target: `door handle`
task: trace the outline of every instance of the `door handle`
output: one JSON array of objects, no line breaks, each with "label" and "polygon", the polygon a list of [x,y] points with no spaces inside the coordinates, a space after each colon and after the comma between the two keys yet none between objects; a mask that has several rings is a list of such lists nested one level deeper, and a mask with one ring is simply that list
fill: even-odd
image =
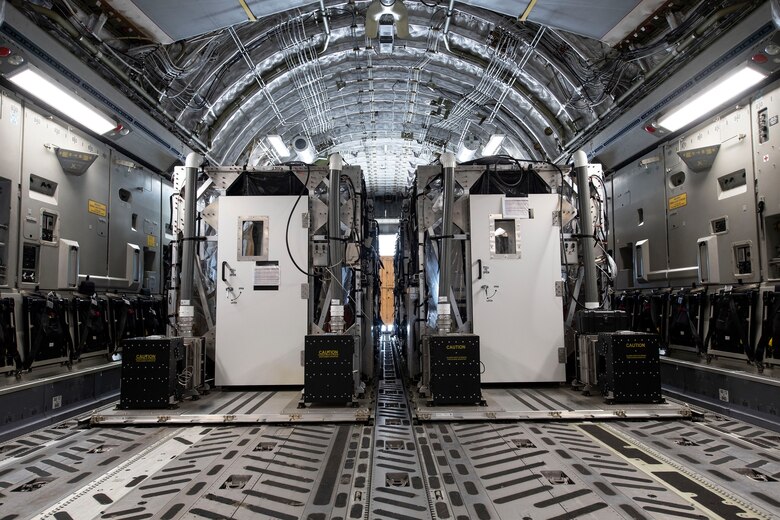
[{"label": "door handle", "polygon": [[227,283],[228,282],[226,277],[225,270],[227,266],[229,268],[227,261],[223,261],[221,267],[221,277],[222,281]]},{"label": "door handle", "polygon": [[481,280],[482,278],[482,260],[480,259],[477,260],[478,264],[478,280]]}]

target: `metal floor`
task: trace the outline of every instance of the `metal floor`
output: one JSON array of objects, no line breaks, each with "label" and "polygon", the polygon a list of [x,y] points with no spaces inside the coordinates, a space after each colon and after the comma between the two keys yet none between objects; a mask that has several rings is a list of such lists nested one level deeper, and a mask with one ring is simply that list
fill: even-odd
[{"label": "metal floor", "polygon": [[163,425],[78,428],[75,420],[0,445],[0,520],[42,518],[85,520],[267,518],[320,520],[331,519],[522,519],[712,519],[777,518],[780,513],[780,434],[706,413],[703,420],[662,420],[595,422],[416,422],[389,348],[384,350],[373,424],[337,423],[290,425]]}]

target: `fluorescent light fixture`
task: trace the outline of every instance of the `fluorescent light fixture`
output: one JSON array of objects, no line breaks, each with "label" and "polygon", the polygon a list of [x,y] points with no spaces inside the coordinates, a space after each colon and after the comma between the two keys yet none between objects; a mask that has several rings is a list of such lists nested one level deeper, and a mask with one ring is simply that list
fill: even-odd
[{"label": "fluorescent light fixture", "polygon": [[279,157],[285,158],[290,156],[291,152],[284,142],[280,135],[268,135],[267,138],[268,141],[274,149]]},{"label": "fluorescent light fixture", "polygon": [[696,95],[676,109],[659,119],[658,125],[672,132],[676,131],[693,122],[754,86],[766,78],[766,74],[762,72],[745,65],[711,87]]},{"label": "fluorescent light fixture", "polygon": [[468,142],[464,140],[458,147],[456,155],[456,159],[458,163],[462,163],[467,162],[472,160],[476,154],[478,143],[477,141],[472,141]]},{"label": "fluorescent light fixture", "polygon": [[379,255],[382,257],[390,257],[395,256],[396,248],[396,235],[378,235],[379,249]]},{"label": "fluorescent light fixture", "polygon": [[28,67],[15,74],[11,75],[7,79],[28,93],[95,133],[103,135],[117,128],[117,123],[98,111],[56,82],[45,76],[34,68]]},{"label": "fluorescent light fixture", "polygon": [[309,164],[311,164],[315,162],[317,158],[313,149],[309,148],[302,151],[298,152],[298,159],[302,162]]},{"label": "fluorescent light fixture", "polygon": [[316,161],[317,157],[315,148],[307,137],[300,135],[294,138],[292,142],[293,143],[293,147],[297,155],[298,160],[305,163],[310,164]]},{"label": "fluorescent light fixture", "polygon": [[484,156],[491,156],[495,154],[498,150],[503,142],[505,138],[505,134],[493,134],[490,138],[487,144],[484,146],[482,154]]}]

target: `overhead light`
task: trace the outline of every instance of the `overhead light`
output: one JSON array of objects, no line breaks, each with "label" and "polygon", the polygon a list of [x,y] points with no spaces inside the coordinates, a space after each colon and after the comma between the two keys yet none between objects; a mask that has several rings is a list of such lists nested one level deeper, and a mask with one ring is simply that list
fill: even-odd
[{"label": "overhead light", "polygon": [[25,91],[96,134],[105,134],[117,128],[117,123],[105,115],[98,111],[56,82],[47,77],[32,67],[27,67],[12,75],[9,75],[7,79]]},{"label": "overhead light", "polygon": [[695,96],[676,109],[659,119],[658,125],[672,132],[676,131],[695,121],[713,110],[743,93],[766,78],[766,74],[760,71],[745,65],[713,86]]},{"label": "overhead light", "polygon": [[491,156],[495,154],[498,150],[503,142],[505,138],[505,134],[493,134],[490,138],[487,144],[484,146],[482,154],[484,156]]},{"label": "overhead light", "polygon": [[316,150],[308,138],[302,135],[299,135],[293,139],[293,147],[297,155],[298,160],[308,164],[315,162],[316,158]]},{"label": "overhead light", "polygon": [[468,134],[462,139],[457,148],[456,157],[457,162],[462,163],[470,161],[474,158],[479,147],[480,143],[479,139],[473,134]]},{"label": "overhead light", "polygon": [[280,135],[273,135],[266,136],[268,141],[274,149],[279,157],[285,158],[290,156],[291,152],[284,142]]}]

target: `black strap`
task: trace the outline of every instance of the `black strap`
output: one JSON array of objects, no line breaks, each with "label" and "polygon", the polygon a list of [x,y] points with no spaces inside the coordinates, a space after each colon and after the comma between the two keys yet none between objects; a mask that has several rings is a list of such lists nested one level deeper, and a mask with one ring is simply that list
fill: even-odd
[{"label": "black strap", "polygon": [[[49,301],[45,299],[41,315],[32,341],[30,350],[24,364],[25,370],[29,370],[31,367],[41,347],[49,339],[51,329],[49,311]],[[34,319],[31,315],[29,319]],[[31,314],[29,310],[27,314]]]},{"label": "black strap", "polygon": [[738,335],[740,345],[751,363],[755,358],[755,354],[753,350],[753,346],[748,335],[744,329],[740,313],[736,303],[736,298],[732,295],[729,299],[729,312],[727,321],[732,323],[736,330]]},{"label": "black strap", "polygon": [[767,352],[772,358],[777,347],[780,336],[780,299],[777,292],[767,292],[764,296],[764,317],[762,323],[762,334],[756,346],[756,358],[761,362]]}]

